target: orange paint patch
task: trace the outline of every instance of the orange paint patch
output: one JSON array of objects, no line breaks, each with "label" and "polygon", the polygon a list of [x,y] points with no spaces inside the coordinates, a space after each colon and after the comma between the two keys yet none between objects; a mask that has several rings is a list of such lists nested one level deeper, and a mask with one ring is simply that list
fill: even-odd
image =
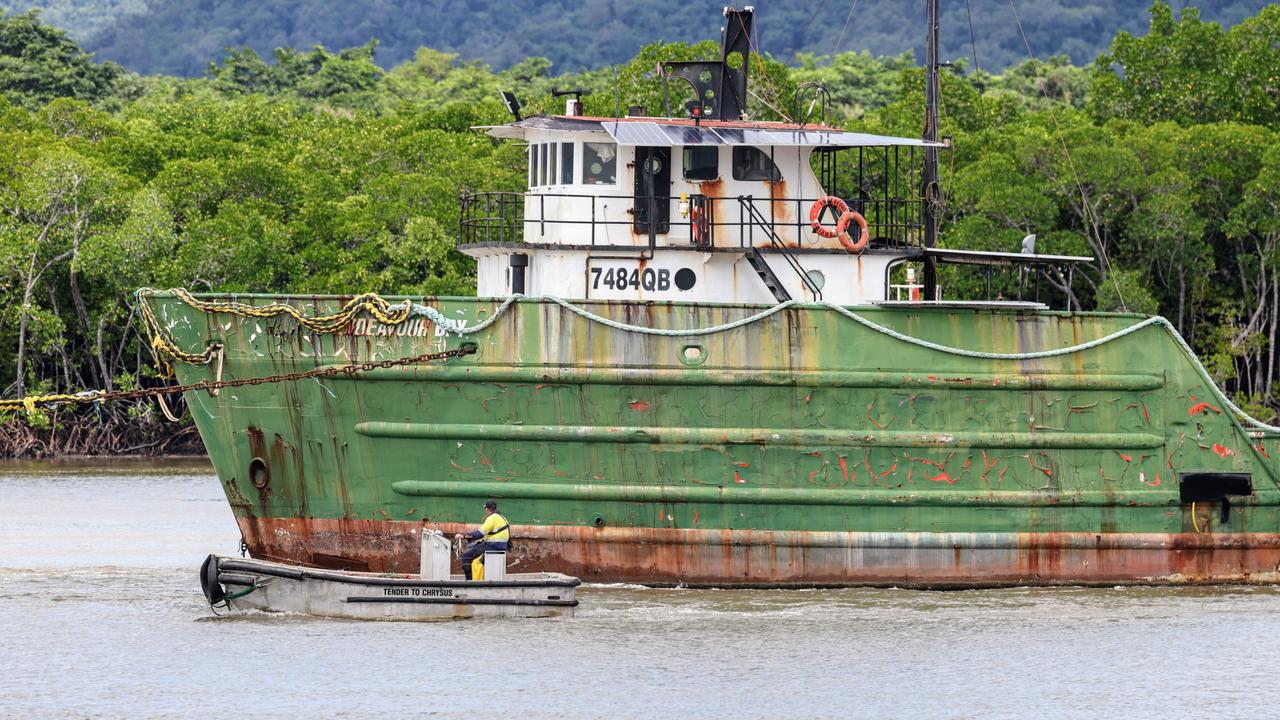
[{"label": "orange paint patch", "polygon": [[936,476],[930,477],[928,479],[934,482],[943,482],[949,485],[954,485],[956,481],[948,473],[944,471]]},{"label": "orange paint patch", "polygon": [[635,411],[647,411],[652,407],[650,403],[643,401],[630,401],[628,404],[631,409]]},{"label": "orange paint patch", "polygon": [[1210,410],[1216,414],[1221,414],[1221,409],[1211,405],[1207,402],[1201,402],[1194,405],[1188,410],[1189,416],[1194,416],[1203,412],[1206,410]]},{"label": "orange paint patch", "polygon": [[1235,454],[1234,450],[1220,444],[1214,444],[1211,449],[1216,454],[1222,459]]},{"label": "orange paint patch", "polygon": [[738,484],[745,484],[746,480],[741,476],[736,469],[734,472],[734,482]]},{"label": "orange paint patch", "polygon": [[1133,461],[1132,456],[1124,453],[1119,453],[1119,458],[1128,463]]},{"label": "orange paint patch", "polygon": [[838,459],[838,463],[841,469],[843,475],[846,482],[849,480],[849,473],[845,459],[842,455]]}]

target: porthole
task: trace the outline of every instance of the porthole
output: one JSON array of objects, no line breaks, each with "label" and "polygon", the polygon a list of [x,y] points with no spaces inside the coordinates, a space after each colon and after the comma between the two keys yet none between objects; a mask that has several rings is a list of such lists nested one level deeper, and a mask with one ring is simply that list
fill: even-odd
[{"label": "porthole", "polygon": [[808,270],[806,274],[812,286],[819,290],[822,290],[825,284],[825,275],[820,269]]},{"label": "porthole", "polygon": [[249,478],[252,485],[258,489],[265,489],[269,483],[270,479],[269,469],[266,463],[262,458],[254,457],[249,464]]}]

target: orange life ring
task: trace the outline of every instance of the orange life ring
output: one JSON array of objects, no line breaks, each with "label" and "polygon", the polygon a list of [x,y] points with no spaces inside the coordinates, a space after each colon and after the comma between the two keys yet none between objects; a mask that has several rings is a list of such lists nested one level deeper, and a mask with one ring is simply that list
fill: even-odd
[{"label": "orange life ring", "polygon": [[[861,214],[855,211],[846,211],[841,216],[837,226],[838,237],[842,245],[850,252],[861,253],[869,245],[869,234],[867,221]],[[848,229],[851,222],[857,224],[860,228],[860,237],[856,243],[851,240]]]},{"label": "orange life ring", "polygon": [[825,238],[834,238],[843,230],[838,223],[835,229],[828,228],[820,223],[820,216],[823,210],[829,206],[836,209],[840,218],[849,211],[847,204],[839,198],[834,196],[825,196],[816,200],[811,209],[810,216],[811,226],[814,233]]}]

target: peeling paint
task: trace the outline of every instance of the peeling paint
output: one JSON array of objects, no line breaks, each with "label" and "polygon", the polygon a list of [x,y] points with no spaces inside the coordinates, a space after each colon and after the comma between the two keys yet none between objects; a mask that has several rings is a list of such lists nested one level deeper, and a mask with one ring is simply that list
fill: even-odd
[{"label": "peeling paint", "polygon": [[[481,353],[452,364],[386,369],[287,386],[248,386],[212,399],[197,393],[194,416],[253,556],[313,563],[363,563],[372,569],[416,566],[415,527],[461,528],[476,523],[482,498],[495,495],[518,527],[517,543],[528,562],[598,580],[732,584],[860,584],[937,585],[1245,581],[1274,575],[1280,556],[1280,490],[1268,477],[1274,440],[1248,437],[1212,401],[1190,363],[1157,327],[1072,357],[1006,362],[945,355],[889,340],[828,311],[794,308],[746,327],[697,339],[708,360],[693,368],[675,360],[687,339],[631,334],[597,325],[549,303],[523,299],[507,318],[475,338]],[[227,378],[257,377],[286,370],[454,347],[462,338],[390,333],[357,338],[299,333],[270,321],[200,315],[179,304],[156,298],[182,346],[199,350],[212,334],[227,338]],[[1123,315],[1007,313],[970,310],[869,308],[858,311],[879,324],[945,344],[1007,352],[1054,348],[1114,332],[1134,321]],[[1229,521],[1195,527],[1179,495],[1179,472],[1251,472],[1256,493],[1233,502]],[[595,302],[587,310],[623,322],[674,328],[730,323],[761,308]],[[498,300],[417,298],[470,325],[492,312]],[[248,484],[248,461],[259,454],[269,462],[271,481],[263,493]],[[210,368],[180,366],[183,383],[208,378]],[[331,311],[342,299],[313,299],[316,312]]]}]

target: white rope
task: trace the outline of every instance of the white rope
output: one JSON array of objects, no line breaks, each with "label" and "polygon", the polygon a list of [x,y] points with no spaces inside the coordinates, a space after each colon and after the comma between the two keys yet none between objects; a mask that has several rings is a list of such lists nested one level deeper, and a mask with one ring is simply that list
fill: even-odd
[{"label": "white rope", "polygon": [[408,308],[411,314],[426,317],[447,333],[452,333],[460,336],[479,333],[491,326],[504,314],[513,303],[524,296],[517,294],[509,297],[498,307],[488,319],[476,325],[467,327],[459,327],[457,323],[433,307],[406,300],[388,306],[387,311],[397,311]]},{"label": "white rope", "polygon": [[591,312],[559,297],[549,296],[530,298],[516,294],[504,300],[488,319],[476,325],[463,327],[435,308],[408,300],[388,306],[388,310],[409,309],[412,314],[427,317],[445,332],[461,336],[481,333],[499,320],[520,299],[551,302],[585,319],[620,331],[667,337],[687,337],[713,335],[755,323],[792,307],[831,310],[872,330],[903,342],[943,353],[972,358],[1015,361],[1058,357],[1082,352],[1117,340],[1154,325],[1162,326],[1191,360],[1194,367],[1216,399],[1230,411],[1232,419],[1265,433],[1280,434],[1280,427],[1258,421],[1236,405],[1216,383],[1190,346],[1171,323],[1163,317],[1153,316],[1122,329],[1087,342],[1055,349],[1027,352],[1007,353],[973,350],[945,345],[914,337],[877,323],[844,307],[827,302],[805,304],[794,300],[789,300],[738,320],[702,328],[668,329],[627,324]]},{"label": "white rope", "polygon": [[665,329],[631,325],[615,321],[592,313],[576,306],[563,299],[552,296],[546,296],[540,299],[551,301],[572,312],[589,320],[620,330],[658,336],[681,337],[716,334],[748,325],[762,320],[783,310],[800,304],[793,300],[789,300],[769,308],[763,311],[739,320],[705,328],[683,329]]},{"label": "white rope", "polygon": [[[1197,372],[1218,401],[1229,410],[1234,418],[1254,429],[1280,435],[1280,426],[1269,425],[1255,419],[1235,404],[1217,384],[1189,345],[1168,320],[1160,316],[1153,316],[1110,334],[1079,344],[1048,350],[1008,353],[973,350],[945,345],[914,337],[875,322],[844,307],[827,302],[804,304],[791,299],[739,320],[703,328],[681,329],[667,329],[627,324],[596,314],[558,297],[544,296],[530,300],[552,302],[585,319],[621,331],[657,336],[682,337],[713,335],[752,324],[792,307],[825,309],[836,312],[874,331],[904,342],[935,351],[970,358],[1016,361],[1057,357],[1083,352],[1120,339],[1154,325],[1162,326],[1191,360]],[[449,332],[459,335],[477,334],[492,325],[522,295],[513,295],[504,301],[487,320],[475,326],[459,328],[435,308],[407,302],[415,314],[427,316]],[[403,303],[392,308],[403,307]]]},{"label": "white rope", "polygon": [[971,350],[938,344],[903,334],[891,328],[878,324],[842,307],[825,302],[821,302],[814,305],[833,310],[871,329],[899,340],[932,350],[966,357],[1003,360],[1023,360],[1055,357],[1072,354],[1093,348],[1124,337],[1150,325],[1165,322],[1161,317],[1152,317],[1118,331],[1085,343],[1051,350],[1014,353],[1002,353]]}]

